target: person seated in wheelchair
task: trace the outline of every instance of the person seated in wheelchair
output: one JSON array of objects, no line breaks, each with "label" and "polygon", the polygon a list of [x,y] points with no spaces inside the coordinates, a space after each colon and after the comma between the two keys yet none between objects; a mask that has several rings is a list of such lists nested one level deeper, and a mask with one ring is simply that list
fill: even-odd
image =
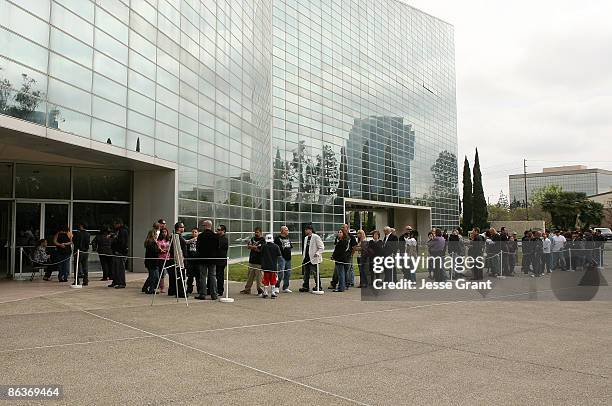
[{"label": "person seated in wheelchair", "polygon": [[37,243],[33,255],[33,260],[32,260],[34,267],[44,265],[49,261],[50,257],[46,250],[47,248],[47,243],[46,239],[40,239]]}]

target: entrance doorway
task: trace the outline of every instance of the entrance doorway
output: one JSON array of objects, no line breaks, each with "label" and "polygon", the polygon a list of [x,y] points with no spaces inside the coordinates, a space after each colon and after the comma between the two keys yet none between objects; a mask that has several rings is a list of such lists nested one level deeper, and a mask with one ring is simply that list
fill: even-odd
[{"label": "entrance doorway", "polygon": [[46,239],[50,250],[53,249],[53,237],[62,225],[69,225],[69,212],[70,206],[68,202],[38,202],[18,201],[15,203],[14,252],[13,256],[14,260],[14,278],[21,278],[23,273],[27,273],[29,270],[30,262],[35,246],[40,239]]},{"label": "entrance doorway", "polygon": [[0,203],[0,279],[4,279],[10,275],[11,259],[11,247],[12,215],[12,201],[2,200]]}]

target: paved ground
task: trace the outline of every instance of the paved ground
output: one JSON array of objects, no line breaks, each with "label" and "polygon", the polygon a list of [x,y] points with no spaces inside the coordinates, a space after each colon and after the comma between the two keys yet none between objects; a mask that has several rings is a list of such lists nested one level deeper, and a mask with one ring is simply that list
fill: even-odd
[{"label": "paved ground", "polygon": [[[475,296],[473,300],[361,301],[358,288],[341,294],[284,294],[276,301],[236,294],[243,285],[234,283],[230,287],[235,304],[191,301],[188,307],[165,295],[150,306],[151,297],[140,293],[140,281],[133,280],[124,291],[110,290],[99,281],[80,291],[50,282],[13,282],[0,284],[0,364],[2,368],[0,384],[62,384],[65,389],[64,404],[235,404],[303,404],[316,405],[369,404],[392,405],[415,404],[455,405],[548,404],[612,404],[612,301],[604,300],[585,302],[533,301],[501,301],[502,291],[493,291],[485,301]],[[548,292],[544,280],[537,288]]]}]

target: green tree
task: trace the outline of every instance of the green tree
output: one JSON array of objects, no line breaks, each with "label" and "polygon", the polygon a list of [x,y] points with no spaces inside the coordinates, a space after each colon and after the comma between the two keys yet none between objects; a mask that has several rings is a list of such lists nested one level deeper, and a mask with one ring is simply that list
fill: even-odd
[{"label": "green tree", "polygon": [[473,207],[472,184],[470,165],[466,155],[464,159],[463,176],[463,206],[462,229],[466,232],[471,229],[473,225],[472,221],[473,215]]},{"label": "green tree", "polygon": [[473,225],[480,228],[481,230],[489,227],[487,205],[484,193],[482,181],[482,177],[479,160],[478,150],[476,148],[473,172],[473,190],[472,194],[473,204],[472,219]]},{"label": "green tree", "polygon": [[604,207],[601,203],[586,199],[582,204],[580,208],[580,213],[578,217],[581,223],[584,228],[588,228],[592,226],[592,225],[596,226],[601,224],[601,220],[604,215],[603,211]]},{"label": "green tree", "polygon": [[508,198],[504,193],[503,190],[499,192],[501,193],[500,194],[498,200],[497,206],[500,207],[507,209],[509,209],[510,206]]},{"label": "green tree", "polygon": [[548,185],[534,190],[529,200],[532,206],[541,206],[542,203],[546,194],[553,195],[557,195],[563,191],[562,187],[558,185]]},{"label": "green tree", "polygon": [[552,225],[557,228],[564,229],[574,228],[576,224],[576,220],[587,200],[585,193],[571,192],[565,192],[552,189],[543,193],[541,200],[541,206],[544,211],[550,213],[551,217]]}]

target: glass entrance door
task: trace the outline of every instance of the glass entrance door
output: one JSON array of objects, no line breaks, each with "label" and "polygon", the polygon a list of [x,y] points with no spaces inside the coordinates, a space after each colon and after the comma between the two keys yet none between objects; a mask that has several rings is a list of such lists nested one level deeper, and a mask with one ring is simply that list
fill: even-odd
[{"label": "glass entrance door", "polygon": [[12,238],[11,234],[12,226],[12,201],[4,200],[6,201],[0,201],[0,279],[6,278],[10,274],[11,242]]},{"label": "glass entrance door", "polygon": [[46,239],[48,243],[48,250],[52,255],[53,246],[52,242],[55,234],[61,226],[69,224],[69,203],[24,202],[17,201],[15,208],[15,228],[14,271],[13,275],[17,278],[21,278],[21,274],[30,272],[31,263],[29,259],[32,255],[37,242],[42,238]]}]

